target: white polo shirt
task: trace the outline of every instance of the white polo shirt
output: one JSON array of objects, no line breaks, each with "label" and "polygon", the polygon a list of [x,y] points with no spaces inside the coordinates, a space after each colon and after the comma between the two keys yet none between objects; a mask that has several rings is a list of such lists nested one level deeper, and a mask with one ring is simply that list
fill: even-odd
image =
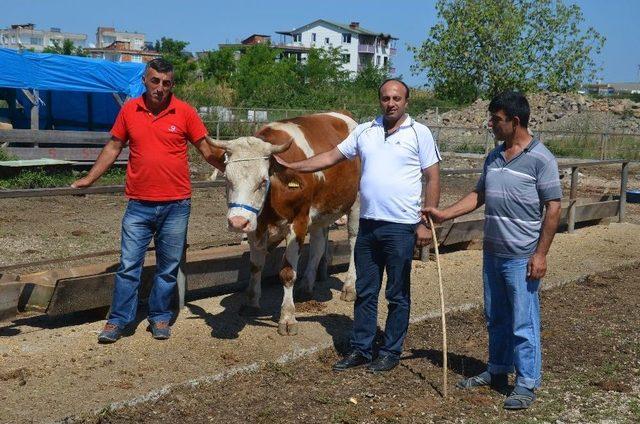
[{"label": "white polo shirt", "polygon": [[416,224],[420,219],[422,185],[421,180],[423,170],[442,160],[430,130],[426,126],[414,121],[408,114],[400,127],[394,132],[386,137],[381,116],[372,121],[357,126],[337,148],[348,160],[359,156],[362,164],[362,172],[360,182],[360,218],[400,223]]}]

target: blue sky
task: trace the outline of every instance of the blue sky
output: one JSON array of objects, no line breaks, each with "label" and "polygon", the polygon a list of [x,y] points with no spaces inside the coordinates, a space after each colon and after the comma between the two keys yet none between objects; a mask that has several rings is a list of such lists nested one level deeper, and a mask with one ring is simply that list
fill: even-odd
[{"label": "blue sky", "polygon": [[[255,0],[216,1],[196,0],[136,0],[85,1],[63,0],[15,0],[3,2],[0,17],[0,27],[29,22],[36,24],[36,28],[60,27],[64,31],[86,33],[90,42],[95,42],[95,34],[97,26],[113,26],[120,30],[143,32],[152,41],[164,36],[190,42],[187,50],[196,51],[216,49],[219,43],[234,42],[254,33],[274,34],[275,31],[292,29],[320,18],[345,23],[358,20],[364,28],[392,34],[398,38],[398,53],[394,61],[395,67],[410,85],[425,84],[424,77],[411,75],[409,68],[413,61],[412,55],[406,48],[407,44],[418,45],[425,39],[429,29],[436,21],[434,0],[410,0],[401,2],[348,0],[297,1]],[[603,68],[602,79],[608,82],[639,81],[640,49],[640,0],[577,0],[585,15],[585,24],[593,26],[607,38],[603,52],[597,59]]]}]

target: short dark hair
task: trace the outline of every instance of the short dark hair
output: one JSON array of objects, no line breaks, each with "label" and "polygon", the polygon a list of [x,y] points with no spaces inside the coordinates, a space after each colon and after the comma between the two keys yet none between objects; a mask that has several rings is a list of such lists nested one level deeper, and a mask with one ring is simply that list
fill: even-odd
[{"label": "short dark hair", "polygon": [[523,128],[527,128],[528,126],[530,115],[530,105],[524,94],[516,91],[506,91],[496,95],[492,98],[488,108],[490,113],[495,113],[501,110],[505,113],[506,117],[510,120],[518,116],[520,124]]},{"label": "short dark hair", "polygon": [[148,70],[150,68],[160,73],[166,73],[173,72],[174,69],[172,63],[163,58],[159,57],[149,61],[146,66]]},{"label": "short dark hair", "polygon": [[406,91],[406,99],[409,99],[410,95],[410,88],[402,80],[395,78],[388,78],[383,81],[380,85],[378,89],[379,99],[381,96],[381,90],[382,88],[386,83],[394,81],[399,83],[404,86],[404,87]]}]

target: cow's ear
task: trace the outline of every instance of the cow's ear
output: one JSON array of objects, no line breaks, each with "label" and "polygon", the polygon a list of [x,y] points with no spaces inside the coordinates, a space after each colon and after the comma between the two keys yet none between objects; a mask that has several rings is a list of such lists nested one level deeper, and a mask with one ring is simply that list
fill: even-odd
[{"label": "cow's ear", "polygon": [[217,148],[228,150],[230,144],[228,140],[220,140],[214,139],[208,136],[204,136],[209,144]]},{"label": "cow's ear", "polygon": [[281,145],[271,145],[270,148],[270,153],[273,154],[278,154],[288,150],[293,142],[293,138],[291,138],[285,143]]}]

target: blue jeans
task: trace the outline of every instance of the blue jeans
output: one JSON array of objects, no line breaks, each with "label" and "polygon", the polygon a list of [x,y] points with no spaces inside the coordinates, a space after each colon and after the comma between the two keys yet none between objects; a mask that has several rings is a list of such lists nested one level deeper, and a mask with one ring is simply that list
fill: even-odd
[{"label": "blue jeans", "polygon": [[138,301],[138,292],[141,281],[141,275],[146,251],[153,236],[156,250],[156,270],[149,299],[149,313],[148,318],[150,322],[168,321],[172,318],[171,303],[175,292],[178,269],[185,249],[187,229],[191,205],[190,199],[162,202],[129,200],[122,222],[121,249],[121,261],[116,276],[111,311],[107,322],[123,327],[135,320]]},{"label": "blue jeans", "polygon": [[388,311],[383,342],[379,356],[392,355],[398,359],[402,352],[403,343],[408,329],[410,309],[410,276],[415,238],[415,224],[407,224],[361,219],[354,252],[356,271],[356,291],[357,295],[354,307],[354,324],[351,339],[351,347],[367,358],[372,358],[372,347],[377,329],[378,298],[382,282],[383,270],[387,271],[387,282],[385,294],[388,304]]},{"label": "blue jeans", "polygon": [[516,258],[512,259],[495,256],[485,252],[483,260],[484,306],[489,338],[489,352],[488,371],[493,374],[504,374],[516,371],[516,384],[531,389],[539,387],[541,383],[541,375],[542,359],[541,354],[539,288],[541,280],[528,280],[526,276],[529,258]]}]

